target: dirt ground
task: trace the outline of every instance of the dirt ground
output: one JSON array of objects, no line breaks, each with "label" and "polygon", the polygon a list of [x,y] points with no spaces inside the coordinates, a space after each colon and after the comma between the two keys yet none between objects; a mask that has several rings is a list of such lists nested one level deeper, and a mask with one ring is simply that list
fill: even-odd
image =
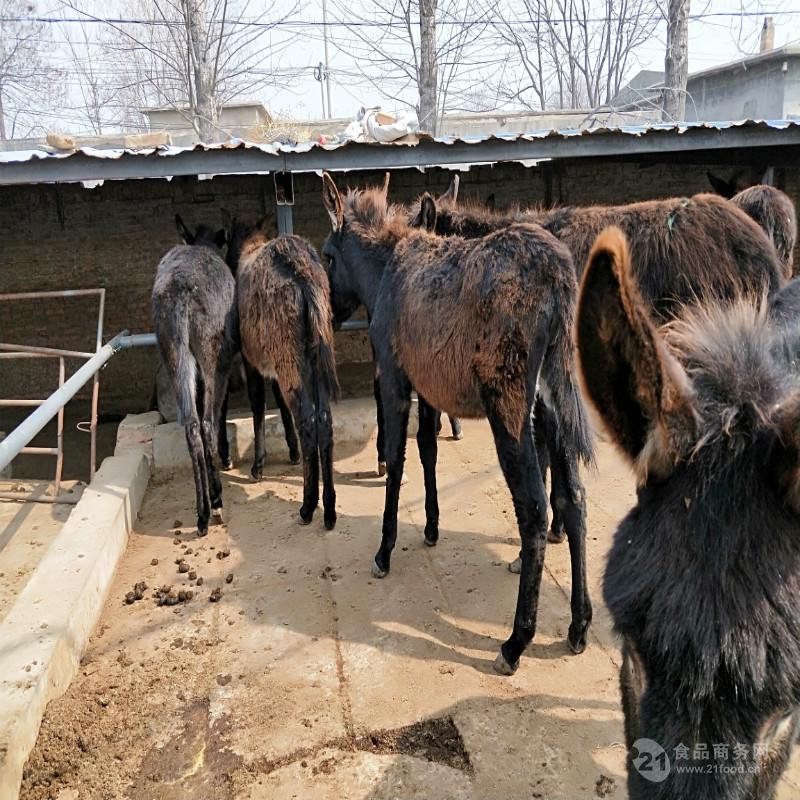
[{"label": "dirt ground", "polygon": [[[598,587],[614,526],[633,501],[630,472],[606,444],[600,446],[598,472],[586,476],[589,501],[589,576],[596,611],[589,646],[582,656],[570,656],[565,640],[569,619],[569,559],[566,545],[549,545],[536,638],[513,678],[498,677],[491,667],[499,645],[511,629],[517,582],[505,567],[519,549],[510,498],[501,478],[487,424],[466,422],[464,441],[439,440],[441,540],[434,550],[423,546],[424,511],[421,472],[414,442],[408,442],[407,483],[401,494],[399,538],[389,577],[373,580],[369,568],[380,536],[383,483],[375,474],[374,445],[338,449],[336,467],[339,519],[335,532],[325,533],[320,514],[308,528],[296,524],[303,473],[276,452],[262,484],[250,482],[246,463],[225,478],[226,522],[198,541],[193,531],[193,487],[186,473],[152,483],[101,621],[77,677],[67,694],[48,708],[37,746],[26,767],[22,799],[257,800],[264,798],[381,798],[566,798],[625,797],[623,737],[617,685],[619,654]],[[189,602],[157,607],[153,591],[163,585],[195,593]],[[800,761],[797,757],[778,794],[781,800],[800,797]],[[143,598],[127,606],[123,599],[139,580],[148,584]],[[217,588],[223,593],[217,603],[208,599]],[[178,573],[180,558],[190,571]]]}]

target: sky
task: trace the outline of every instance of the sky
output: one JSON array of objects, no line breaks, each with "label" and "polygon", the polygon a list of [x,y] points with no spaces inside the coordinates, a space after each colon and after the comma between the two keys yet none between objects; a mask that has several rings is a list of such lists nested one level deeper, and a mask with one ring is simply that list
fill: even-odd
[{"label": "sky", "polygon": [[[689,62],[690,73],[757,52],[763,19],[770,11],[774,13],[776,47],[791,41],[800,41],[800,0],[692,0],[690,13],[703,18],[690,20]],[[294,76],[290,86],[281,88],[266,87],[238,99],[262,101],[273,116],[303,120],[322,117],[320,83],[314,79],[314,67],[325,58],[322,30],[322,0],[299,0],[292,17],[317,24],[302,28],[302,32],[290,47],[277,48],[275,55],[264,36],[264,60],[259,63],[261,68],[289,72]],[[353,49],[342,29],[333,27],[331,35],[330,52],[332,116],[353,118],[361,106],[379,106],[390,111],[402,107],[397,101],[382,95],[375,87],[356,79]],[[70,73],[69,56],[64,40],[68,34],[59,26],[45,56],[65,71],[64,85],[68,94],[67,106],[79,104],[78,77]],[[630,77],[640,69],[663,70],[665,44],[663,24],[648,43],[637,50],[635,61],[629,71]],[[133,16],[136,12],[132,0],[84,0],[86,6],[99,15]],[[328,0],[330,20],[341,18],[343,8],[356,17],[370,7],[373,0]],[[267,3],[274,2],[273,14],[284,15],[294,7],[294,0],[249,0],[248,15],[257,14]],[[74,113],[64,110],[59,130],[83,131]],[[59,0],[39,0],[37,13],[60,14]],[[417,99],[407,92],[403,98],[413,104]],[[113,71],[115,64],[109,63],[102,68]],[[448,0],[439,0],[440,7]],[[747,16],[738,16],[742,10]]]},{"label": "sky", "polygon": [[[696,0],[692,0],[691,14],[713,14],[738,13],[743,8],[750,16],[743,18],[720,16],[691,21],[689,37],[689,64],[691,73],[758,52],[761,28],[766,11],[781,11],[774,17],[776,48],[791,41],[800,41],[800,0]],[[307,77],[299,80],[293,89],[265,92],[265,102],[269,109],[303,118],[317,118],[321,116],[321,103],[319,85],[313,78],[313,66],[324,58],[322,41],[308,40],[301,43],[291,55],[292,66],[307,66]],[[398,104],[380,97],[371,87],[356,87],[348,78],[336,79],[336,67],[347,69],[348,54],[331,47],[333,117],[353,117],[361,105],[393,108]],[[637,63],[630,71],[631,76],[641,69],[664,70],[665,33],[662,29],[651,43],[637,50]],[[315,0],[304,7],[303,18],[322,20],[321,2]]]}]

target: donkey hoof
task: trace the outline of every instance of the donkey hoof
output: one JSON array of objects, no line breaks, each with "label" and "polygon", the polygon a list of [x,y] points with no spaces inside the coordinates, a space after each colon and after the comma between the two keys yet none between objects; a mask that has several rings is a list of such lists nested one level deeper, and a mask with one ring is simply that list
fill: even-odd
[{"label": "donkey hoof", "polygon": [[377,561],[373,561],[371,572],[373,577],[381,579],[387,576],[389,569],[383,569],[378,565]]},{"label": "donkey hoof", "polygon": [[493,663],[494,670],[499,674],[505,676],[511,676],[515,674],[518,665],[512,665],[507,661],[502,652],[500,652]]},{"label": "donkey hoof", "polygon": [[522,565],[521,558],[517,557],[514,561],[509,563],[508,568],[509,571],[514,574],[520,574]]},{"label": "donkey hoof", "polygon": [[577,655],[583,653],[587,645],[587,636],[588,624],[577,626],[573,623],[569,626],[568,637],[568,645],[573,654]]},{"label": "donkey hoof", "polygon": [[208,519],[197,518],[197,536],[202,538],[208,534]]},{"label": "donkey hoof", "polygon": [[228,471],[233,469],[233,463],[231,457],[221,458],[222,471]]},{"label": "donkey hoof", "polygon": [[252,467],[250,474],[254,481],[259,482],[262,480],[263,476],[262,469],[260,468]]},{"label": "donkey hoof", "polygon": [[463,432],[460,430],[456,431],[454,431],[451,438],[455,441],[459,441],[463,439]]},{"label": "donkey hoof", "polygon": [[377,470],[379,478],[386,475],[386,461],[379,461]]},{"label": "donkey hoof", "polygon": [[439,535],[438,527],[430,530],[426,527],[424,534],[424,540],[425,544],[429,547],[433,547],[437,545],[438,541]]},{"label": "donkey hoof", "polygon": [[559,544],[564,542],[566,538],[566,534],[564,530],[556,531],[551,528],[548,532],[547,537],[547,542],[555,544]]},{"label": "donkey hoof", "polygon": [[296,465],[300,463],[301,457],[299,453],[295,449],[294,451],[290,450],[289,457],[291,465]]},{"label": "donkey hoof", "polygon": [[335,513],[330,516],[326,514],[324,520],[324,525],[326,530],[330,531],[334,529],[337,521],[337,517]]},{"label": "donkey hoof", "polygon": [[225,520],[224,519],[223,509],[221,505],[220,507],[212,509],[212,518],[215,524],[224,524]]}]

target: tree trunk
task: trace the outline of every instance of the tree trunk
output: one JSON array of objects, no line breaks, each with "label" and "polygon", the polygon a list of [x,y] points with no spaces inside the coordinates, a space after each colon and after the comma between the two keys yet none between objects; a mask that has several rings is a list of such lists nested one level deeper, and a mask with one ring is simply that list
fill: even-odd
[{"label": "tree trunk", "polygon": [[420,103],[419,110],[419,121],[421,129],[435,136],[437,128],[437,110],[438,82],[436,48],[436,8],[437,0],[420,0],[420,53],[419,92]]},{"label": "tree trunk", "polygon": [[665,60],[665,87],[662,111],[662,121],[682,121],[685,116],[686,92],[688,73],[688,22],[690,7],[690,0],[669,0],[666,53]]},{"label": "tree trunk", "polygon": [[206,0],[185,0],[184,4],[192,65],[195,106],[192,110],[195,122],[195,128],[202,141],[208,143],[221,138],[216,126],[217,112],[214,96],[215,83],[209,41],[209,35],[206,18]]},{"label": "tree trunk", "polygon": [[0,87],[0,140],[5,141],[7,137],[5,121],[5,115],[3,101],[2,87]]}]

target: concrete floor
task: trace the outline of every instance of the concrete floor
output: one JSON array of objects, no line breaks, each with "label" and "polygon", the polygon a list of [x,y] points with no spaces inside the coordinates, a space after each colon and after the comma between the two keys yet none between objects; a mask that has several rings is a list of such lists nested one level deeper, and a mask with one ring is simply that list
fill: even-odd
[{"label": "concrete floor", "polygon": [[[69,516],[73,506],[61,504],[37,503],[25,503],[0,500],[0,622],[3,619],[27,580]],[[43,481],[11,480],[0,480],[0,491],[12,491],[31,496],[48,495],[51,484]],[[62,486],[65,494],[72,489],[79,495],[81,489],[68,482]]]},{"label": "concrete floor", "polygon": [[[336,467],[339,525],[327,534],[319,517],[306,529],[296,522],[302,486],[302,470],[274,457],[262,484],[251,483],[245,463],[225,478],[226,523],[198,541],[194,534],[193,488],[188,474],[153,479],[98,629],[68,694],[49,706],[36,749],[28,762],[21,796],[27,800],[127,798],[134,800],[304,798],[564,798],[625,797],[624,750],[617,684],[619,654],[598,587],[611,534],[633,499],[631,474],[607,445],[600,445],[598,472],[586,477],[589,500],[589,572],[596,613],[589,648],[577,658],[567,652],[569,563],[566,545],[549,546],[536,636],[515,677],[501,678],[490,669],[499,645],[511,628],[517,582],[505,566],[517,554],[518,540],[509,496],[500,474],[487,424],[468,422],[463,442],[439,440],[441,541],[435,550],[422,545],[424,514],[421,472],[414,443],[409,441],[408,483],[402,490],[398,544],[390,576],[381,582],[370,577],[370,564],[379,539],[384,483],[375,476],[374,444],[338,449]],[[184,605],[157,608],[151,591],[162,584],[191,588],[196,596]],[[778,794],[781,800],[800,797],[800,761],[797,757]],[[126,606],[124,595],[143,579],[149,588],[143,600]],[[205,581],[199,588],[176,571],[180,557]],[[209,603],[211,590],[222,589],[221,601]]]}]

